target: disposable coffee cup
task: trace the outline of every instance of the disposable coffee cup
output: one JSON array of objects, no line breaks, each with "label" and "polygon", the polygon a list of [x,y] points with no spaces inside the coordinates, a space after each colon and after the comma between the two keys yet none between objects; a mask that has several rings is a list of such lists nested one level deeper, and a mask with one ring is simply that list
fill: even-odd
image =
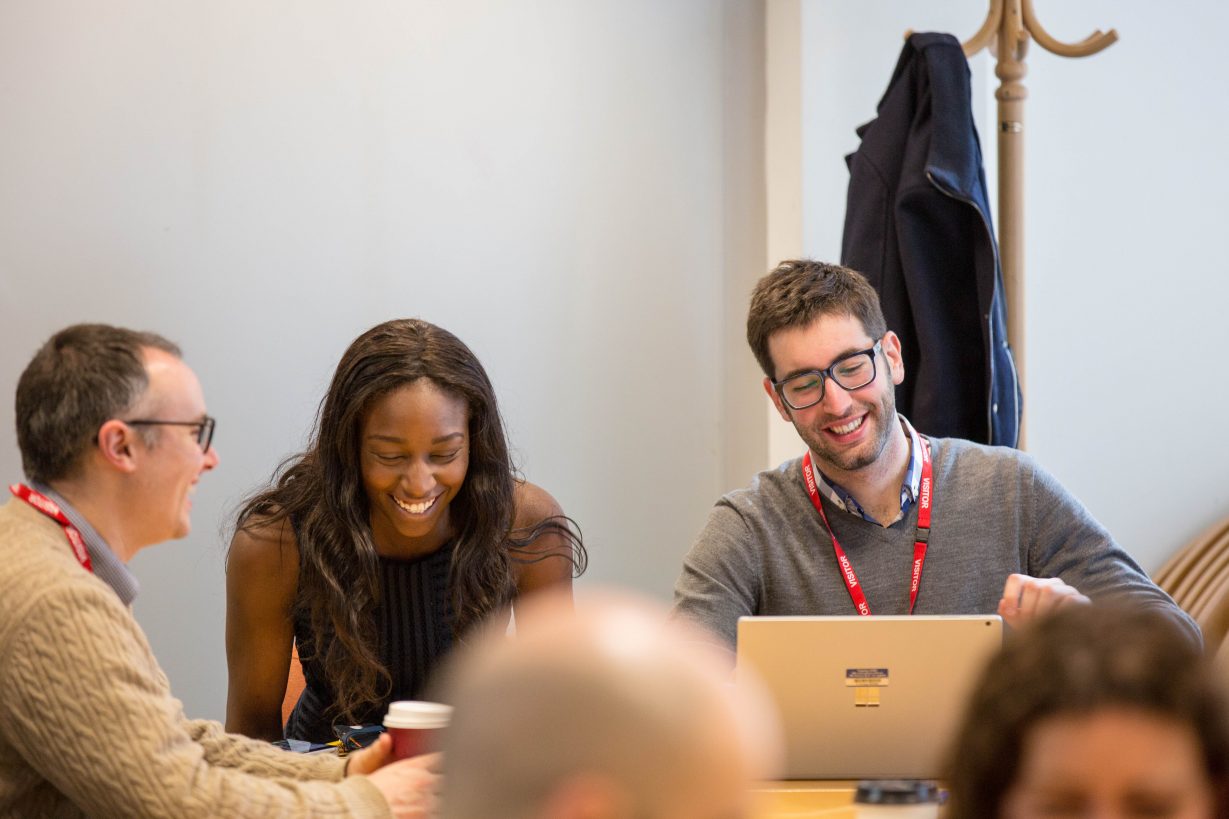
[{"label": "disposable coffee cup", "polygon": [[866,780],[859,783],[855,797],[855,814],[858,819],[936,819],[939,815],[940,794],[937,785],[933,781],[917,780]]},{"label": "disposable coffee cup", "polygon": [[390,704],[383,722],[387,733],[392,737],[394,758],[400,759],[431,752],[438,748],[440,732],[448,725],[452,710],[451,706],[437,703],[420,701],[397,701]]}]

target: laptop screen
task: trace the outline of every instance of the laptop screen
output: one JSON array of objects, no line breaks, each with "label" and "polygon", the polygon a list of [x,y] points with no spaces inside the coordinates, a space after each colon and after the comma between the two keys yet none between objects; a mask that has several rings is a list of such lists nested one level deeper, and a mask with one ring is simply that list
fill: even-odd
[{"label": "laptop screen", "polygon": [[736,680],[752,669],[763,680],[779,708],[786,741],[786,779],[934,778],[939,775],[944,752],[963,714],[966,699],[988,658],[1002,646],[1003,626],[998,615],[954,616],[741,617],[738,624]]}]

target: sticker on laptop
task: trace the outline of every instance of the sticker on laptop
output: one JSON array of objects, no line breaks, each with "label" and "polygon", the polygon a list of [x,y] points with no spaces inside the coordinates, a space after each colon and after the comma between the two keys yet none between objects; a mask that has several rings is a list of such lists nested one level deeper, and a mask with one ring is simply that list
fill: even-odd
[{"label": "sticker on laptop", "polygon": [[854,706],[857,708],[876,708],[880,706],[881,691],[881,687],[865,686],[854,687]]},{"label": "sticker on laptop", "polygon": [[845,673],[845,683],[847,687],[882,687],[889,685],[889,670],[885,668],[848,668]]}]

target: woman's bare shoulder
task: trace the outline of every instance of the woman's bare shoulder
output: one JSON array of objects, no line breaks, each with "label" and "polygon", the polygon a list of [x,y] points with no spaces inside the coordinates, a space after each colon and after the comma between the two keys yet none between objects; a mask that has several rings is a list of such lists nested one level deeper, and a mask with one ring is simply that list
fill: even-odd
[{"label": "woman's bare shoulder", "polygon": [[279,580],[278,585],[296,586],[299,566],[299,550],[293,527],[287,517],[264,516],[249,520],[236,530],[231,542],[227,557],[227,573],[261,585]]},{"label": "woman's bare shoulder", "polygon": [[516,511],[514,528],[511,534],[513,562],[518,594],[523,595],[536,590],[549,587],[570,589],[573,574],[583,569],[585,554],[578,530],[570,519],[566,517],[560,505],[547,491],[532,483],[517,481],[515,493]]},{"label": "woman's bare shoulder", "polygon": [[517,481],[514,490],[514,504],[515,510],[514,529],[531,529],[549,518],[564,516],[562,508],[553,496],[540,486],[526,481]]}]

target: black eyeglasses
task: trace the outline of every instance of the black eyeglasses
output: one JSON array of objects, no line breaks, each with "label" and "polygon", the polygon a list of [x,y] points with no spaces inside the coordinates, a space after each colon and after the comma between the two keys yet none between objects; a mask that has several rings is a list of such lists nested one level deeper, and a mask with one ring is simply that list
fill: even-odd
[{"label": "black eyeglasses", "polygon": [[350,752],[358,750],[372,744],[385,730],[384,725],[352,725],[336,724],[331,727],[338,740],[338,756],[345,756]]},{"label": "black eyeglasses", "polygon": [[773,382],[773,387],[786,405],[795,410],[802,410],[817,404],[824,399],[826,379],[830,379],[847,391],[856,390],[874,381],[876,374],[875,358],[881,351],[882,339],[868,349],[850,353],[837,359],[827,369],[807,371],[793,375],[779,382]]},{"label": "black eyeglasses", "polygon": [[200,421],[170,421],[150,419],[144,419],[124,420],[123,422],[130,425],[161,425],[197,427],[197,441],[201,448],[202,452],[208,452],[216,425],[216,419],[207,415]]}]

